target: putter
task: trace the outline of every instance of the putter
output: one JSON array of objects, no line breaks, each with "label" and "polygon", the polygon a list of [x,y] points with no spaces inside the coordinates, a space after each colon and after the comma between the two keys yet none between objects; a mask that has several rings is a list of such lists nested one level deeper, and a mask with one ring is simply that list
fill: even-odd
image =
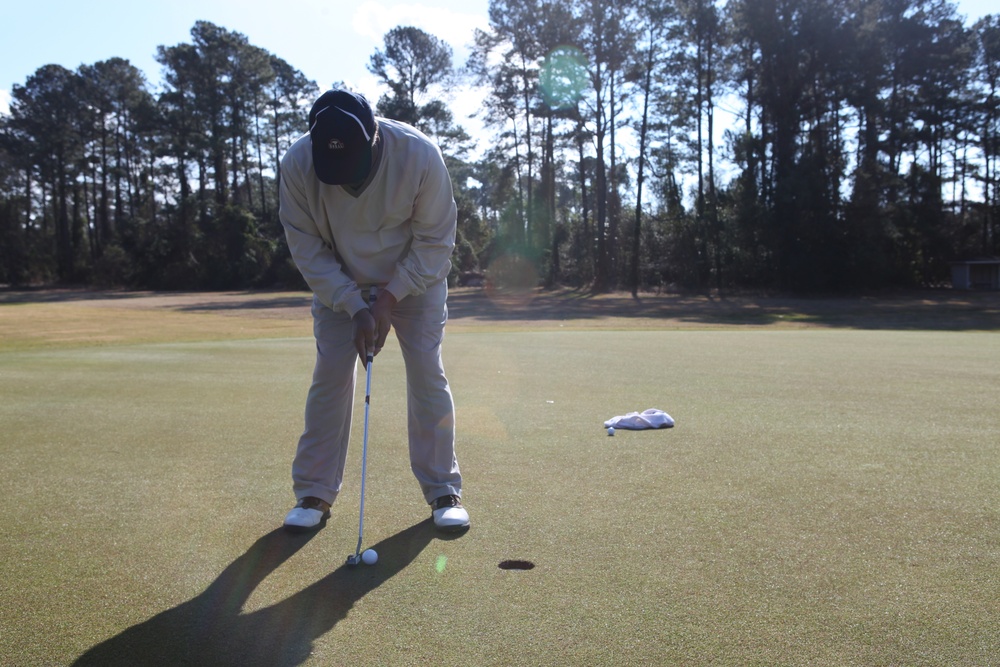
[{"label": "putter", "polygon": [[[355,566],[361,563],[361,550],[363,539],[365,492],[367,453],[369,426],[369,417],[373,356],[373,352],[368,352],[366,360],[366,387],[362,457],[359,521],[359,535],[355,553],[347,558],[347,565]],[[373,304],[376,298],[376,287],[372,285],[369,295],[369,308]]]}]

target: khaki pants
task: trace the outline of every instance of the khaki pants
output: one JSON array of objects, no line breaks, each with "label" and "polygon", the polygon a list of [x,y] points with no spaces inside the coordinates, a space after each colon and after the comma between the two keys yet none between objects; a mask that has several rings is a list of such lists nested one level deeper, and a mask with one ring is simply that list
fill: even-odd
[{"label": "khaki pants", "polygon": [[[392,325],[404,359],[407,380],[408,436],[411,468],[428,503],[443,495],[461,495],[461,476],[455,453],[454,403],[442,363],[441,348],[447,316],[447,285],[443,281],[420,296],[409,296],[400,301],[393,310]],[[341,489],[350,436],[357,371],[360,364],[353,342],[351,318],[345,313],[332,311],[314,298],[312,307],[317,353],[313,377],[305,408],[305,428],[299,440],[292,468],[293,488],[297,499],[311,495],[333,503]]]}]

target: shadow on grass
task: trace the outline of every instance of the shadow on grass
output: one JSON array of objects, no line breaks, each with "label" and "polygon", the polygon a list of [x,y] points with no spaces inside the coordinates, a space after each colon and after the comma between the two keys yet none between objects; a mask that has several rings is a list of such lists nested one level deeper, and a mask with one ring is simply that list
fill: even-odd
[{"label": "shadow on grass", "polygon": [[[635,298],[624,292],[597,294],[581,289],[568,288],[497,291],[479,288],[455,288],[449,293],[449,320],[474,320],[497,323],[550,324],[568,320],[593,321],[608,319],[662,321],[665,325],[766,327],[772,325],[891,330],[1000,331],[1000,292],[971,292],[942,289],[915,290],[860,296],[798,297],[669,293],[641,293]],[[308,320],[312,299],[309,293],[254,291],[218,293],[193,293],[102,291],[63,289],[13,290],[0,288],[0,304],[76,302],[107,299],[126,304],[133,299],[155,307],[182,312],[212,312]]]},{"label": "shadow on grass", "polygon": [[182,292],[115,289],[68,288],[0,288],[0,305],[19,304],[74,303],[94,301],[121,302],[126,305],[131,301],[163,298],[169,301],[189,300],[189,305],[171,305],[167,307],[180,311],[207,312],[238,310],[260,310],[302,308],[308,315],[312,302],[312,294],[304,292],[300,295],[266,290],[238,290],[218,292]]},{"label": "shadow on grass", "polygon": [[202,303],[179,307],[176,309],[183,312],[211,312],[243,310],[289,309],[294,308],[301,309],[304,315],[309,315],[312,303],[312,295],[304,295],[302,296],[288,296],[240,300],[241,301],[218,301],[206,300]]},{"label": "shadow on grass", "polygon": [[307,543],[313,535],[295,536],[280,528],[260,538],[246,553],[230,564],[204,592],[192,599],[130,628],[88,650],[73,664],[80,667],[169,666],[190,665],[282,667],[301,664],[309,658],[315,640],[328,632],[345,617],[356,602],[406,568],[435,539],[449,539],[435,531],[429,518],[372,546],[379,554],[379,563],[375,567],[342,565],[327,576],[284,600],[266,608],[243,614],[241,609],[259,584]]},{"label": "shadow on grass", "polygon": [[174,294],[169,292],[156,292],[121,289],[108,289],[64,287],[23,287],[17,288],[5,287],[0,289],[0,305],[13,304],[35,304],[84,302],[97,300],[108,301],[127,301],[159,294],[163,295]]},{"label": "shadow on grass", "polygon": [[549,322],[565,320],[597,320],[610,318],[664,320],[699,326],[765,326],[783,323],[835,328],[902,330],[938,330],[943,331],[1000,330],[1000,292],[960,292],[952,290],[927,290],[891,295],[844,297],[786,297],[714,296],[676,293],[628,295],[624,293],[594,294],[581,290],[556,289],[491,295],[487,290],[458,290],[449,295],[449,319],[469,318],[497,322]]}]

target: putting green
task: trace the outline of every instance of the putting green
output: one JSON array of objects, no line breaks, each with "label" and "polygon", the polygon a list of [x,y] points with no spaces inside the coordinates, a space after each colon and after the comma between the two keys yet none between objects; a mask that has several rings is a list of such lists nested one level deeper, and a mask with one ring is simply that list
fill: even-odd
[{"label": "putting green", "polygon": [[[275,530],[291,502],[289,470],[314,352],[308,337],[0,351],[0,423],[4,424],[0,562],[0,653],[9,664],[112,664],[218,664],[703,665],[990,664],[1000,643],[1000,458],[997,451],[1000,338],[991,333],[807,330],[477,332],[473,328],[446,338],[446,363],[458,407],[459,453],[473,529],[456,540],[434,535],[406,459],[403,369],[397,348],[391,342],[374,366],[365,546],[379,550],[377,566],[344,568],[356,540],[360,445],[351,451],[345,488],[324,531],[296,539]],[[601,422],[616,415],[653,407],[668,411],[678,422],[674,429],[606,435]],[[503,560],[530,560],[532,570],[500,570]]]}]

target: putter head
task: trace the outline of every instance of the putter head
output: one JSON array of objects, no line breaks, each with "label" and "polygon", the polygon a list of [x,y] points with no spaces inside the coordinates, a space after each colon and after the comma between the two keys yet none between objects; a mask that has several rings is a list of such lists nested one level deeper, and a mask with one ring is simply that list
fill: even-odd
[{"label": "putter head", "polygon": [[348,557],[346,563],[350,566],[355,566],[359,565],[362,561],[361,556],[357,554],[353,554]]}]

